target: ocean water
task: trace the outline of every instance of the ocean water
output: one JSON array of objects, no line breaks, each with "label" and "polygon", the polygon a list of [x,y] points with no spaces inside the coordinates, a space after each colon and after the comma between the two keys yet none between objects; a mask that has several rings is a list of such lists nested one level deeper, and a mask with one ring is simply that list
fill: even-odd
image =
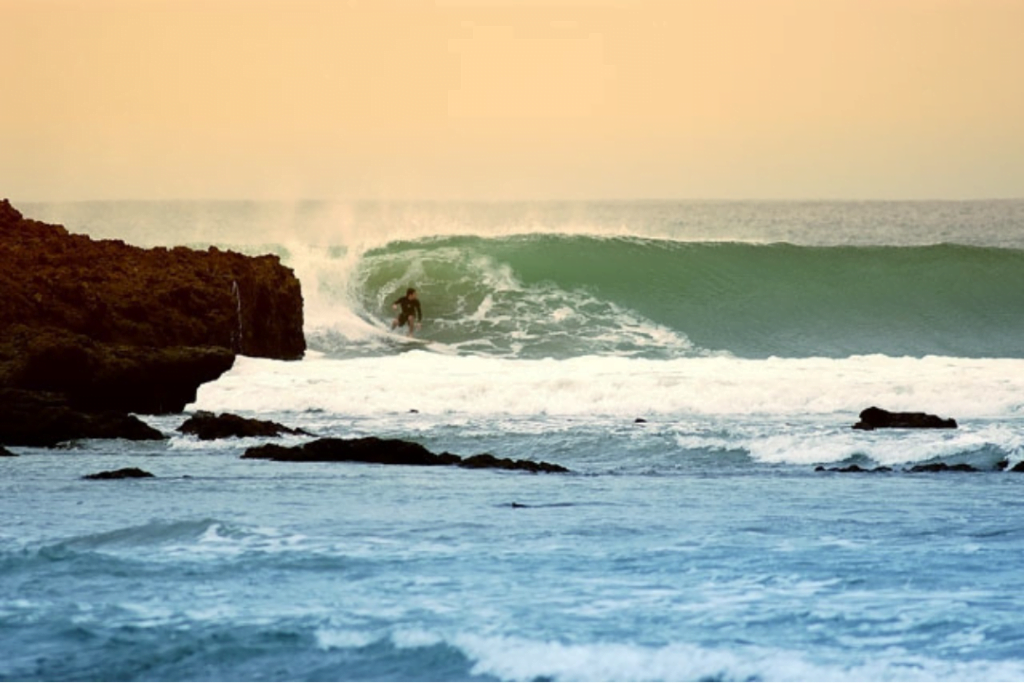
[{"label": "ocean water", "polygon": [[[275,463],[238,458],[256,439],[199,442],[174,431],[186,416],[143,417],[171,437],[163,444],[84,440],[56,450],[13,448],[21,457],[0,460],[0,680],[1024,680],[1024,600],[1022,596],[1024,475],[1000,469],[1024,461],[1024,201],[994,202],[663,202],[588,204],[376,204],[232,202],[16,204],[26,215],[93,235],[145,245],[216,245],[251,253],[278,253],[303,281],[308,355],[301,363],[242,358],[220,380],[203,386],[190,410],[230,411],[338,437],[374,435],[414,440],[436,451],[548,460],[572,469],[567,476],[332,463]],[[870,405],[956,417],[959,430],[859,432],[849,428]],[[419,343],[389,332],[390,305],[409,285],[419,288],[425,314]],[[157,475],[147,480],[84,481],[84,474],[132,465]],[[913,464],[973,464],[976,473],[908,473]],[[852,464],[891,472],[844,474],[814,470]]]}]

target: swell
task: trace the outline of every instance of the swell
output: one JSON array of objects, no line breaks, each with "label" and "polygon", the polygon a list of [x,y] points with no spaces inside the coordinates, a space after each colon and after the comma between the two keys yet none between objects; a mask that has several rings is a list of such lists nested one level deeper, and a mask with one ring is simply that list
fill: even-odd
[{"label": "swell", "polygon": [[[365,252],[353,269],[338,306],[349,307],[370,329],[383,330],[390,315],[390,302],[411,285],[419,288],[427,320],[423,335],[460,353],[532,358],[616,355],[658,358],[725,353],[748,358],[882,354],[891,356],[1024,357],[1024,250],[950,245],[899,247],[813,247],[788,244],[700,243],[630,238],[530,235],[504,238],[452,237],[396,242]],[[334,339],[322,330],[311,335],[311,346],[330,352],[342,351],[353,338],[343,330]]]}]

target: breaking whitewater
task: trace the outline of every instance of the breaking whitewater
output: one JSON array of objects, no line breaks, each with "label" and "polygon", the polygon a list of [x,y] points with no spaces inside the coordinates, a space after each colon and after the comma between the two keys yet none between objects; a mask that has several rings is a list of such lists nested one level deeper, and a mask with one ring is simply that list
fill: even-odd
[{"label": "breaking whitewater", "polygon": [[[232,372],[201,388],[193,408],[271,419],[324,436],[381,436],[418,441],[432,450],[549,460],[573,470],[565,476],[329,463],[266,463],[238,459],[256,440],[199,441],[173,432],[184,417],[145,418],[173,438],[163,445],[87,441],[61,451],[26,449],[1,462],[5,529],[0,535],[0,636],[13,654],[0,664],[4,679],[1024,679],[1018,569],[1024,561],[1024,535],[1016,522],[1024,476],[1008,470],[1024,459],[1024,201],[995,202],[463,204],[94,203],[25,205],[26,214],[101,238],[278,253],[302,280],[309,352],[301,363],[239,358]],[[870,405],[956,418],[958,430],[859,432],[849,428]],[[418,288],[425,317],[416,344],[390,332],[391,305],[410,285]],[[132,464],[158,475],[139,482],[84,482],[87,472]],[[909,473],[913,465],[970,465],[976,472]],[[851,465],[892,470],[864,475],[814,471]]]}]

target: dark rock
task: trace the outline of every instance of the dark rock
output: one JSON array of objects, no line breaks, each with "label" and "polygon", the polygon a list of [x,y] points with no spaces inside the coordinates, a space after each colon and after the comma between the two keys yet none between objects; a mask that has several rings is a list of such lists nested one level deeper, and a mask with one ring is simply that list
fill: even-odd
[{"label": "dark rock", "polygon": [[[4,199],[0,207],[0,388],[22,391],[16,396],[7,394],[0,417],[0,442],[39,445],[80,438],[163,438],[127,413],[177,413],[195,399],[197,387],[216,378],[232,366],[236,353],[289,360],[303,357],[301,289],[292,271],[282,266],[276,256],[249,257],[212,248],[204,252],[183,248],[140,249],[116,240],[93,240],[87,236],[70,234],[62,227],[25,219]],[[38,404],[46,408],[37,414],[28,407]]]},{"label": "dark rock", "polygon": [[820,465],[815,468],[815,472],[857,473],[878,473],[891,472],[892,468],[884,466],[881,466],[869,469],[852,463],[851,465],[844,467],[827,468]]},{"label": "dark rock", "polygon": [[569,471],[564,467],[546,462],[537,462],[525,460],[514,460],[506,458],[498,458],[490,454],[480,454],[462,459],[457,465],[464,468],[479,469],[483,468],[513,470],[533,472],[553,472],[560,473]]},{"label": "dark rock", "polygon": [[292,447],[269,444],[247,449],[241,458],[294,462],[356,462],[398,465],[440,466],[455,465],[471,468],[489,468],[508,469],[535,472],[568,472],[565,468],[557,465],[520,460],[500,459],[488,454],[483,454],[464,459],[451,453],[434,454],[419,444],[396,439],[380,439],[373,436],[356,439],[325,438]]},{"label": "dark rock", "polygon": [[853,429],[868,430],[887,428],[935,429],[957,429],[957,422],[951,418],[944,419],[936,416],[924,413],[894,413],[876,407],[872,407],[860,412],[860,421],[853,425]]},{"label": "dark rock", "polygon": [[129,478],[149,478],[154,477],[154,475],[138,468],[123,468],[117,470],[101,472],[84,476],[83,479],[96,480],[124,479]]},{"label": "dark rock", "polygon": [[186,434],[194,434],[201,440],[210,440],[234,437],[275,437],[283,434],[302,435],[310,435],[306,431],[299,429],[294,429],[272,421],[244,418],[240,416],[228,413],[218,415],[205,411],[198,411],[176,430]]},{"label": "dark rock", "polygon": [[0,457],[17,457],[17,455],[7,450],[4,446],[0,445]]},{"label": "dark rock", "polygon": [[72,408],[83,410],[114,410],[150,414],[178,413],[189,403],[195,400],[198,386],[219,377],[233,365],[235,355],[227,349],[219,347],[171,347],[163,348],[97,343],[86,337],[54,328],[32,329],[22,325],[12,325],[0,339],[0,384],[28,390],[63,394]]},{"label": "dark rock", "polygon": [[912,473],[958,472],[978,472],[979,470],[974,466],[964,463],[954,465],[950,465],[941,463],[932,463],[912,466],[908,471]]},{"label": "dark rock", "polygon": [[1019,462],[1010,469],[1011,472],[1019,473],[1024,471],[1024,461]]},{"label": "dark rock", "polygon": [[634,424],[643,424],[647,423],[647,420],[639,417],[634,420]]},{"label": "dark rock", "polygon": [[52,447],[64,441],[87,438],[103,439],[120,438],[132,440],[159,440],[165,438],[163,434],[131,415],[115,411],[80,411],[70,406],[62,395],[52,393],[0,388],[0,436],[5,444],[42,447]]},{"label": "dark rock", "polygon": [[84,235],[71,234],[63,227],[25,219],[5,199],[0,204],[0,292],[0,331],[17,322],[33,328],[53,327],[88,337],[98,342],[163,348],[174,346],[218,346],[239,354],[288,360],[301,358],[305,349],[301,288],[291,269],[282,266],[275,255],[251,257],[213,247],[203,252],[182,247],[145,249],[114,240],[94,240]]}]

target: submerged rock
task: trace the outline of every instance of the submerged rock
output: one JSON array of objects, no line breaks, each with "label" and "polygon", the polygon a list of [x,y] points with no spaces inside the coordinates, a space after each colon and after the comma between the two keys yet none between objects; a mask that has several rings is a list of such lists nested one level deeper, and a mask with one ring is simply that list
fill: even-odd
[{"label": "submerged rock", "polygon": [[891,412],[875,407],[870,407],[860,413],[860,421],[853,425],[852,429],[869,430],[888,428],[913,429],[957,429],[957,422],[951,418],[941,418],[930,414],[915,412]]},{"label": "submerged rock", "polygon": [[913,473],[918,473],[951,472],[979,472],[979,469],[969,464],[963,463],[952,465],[941,463],[936,463],[922,464],[913,466],[906,471]]},{"label": "submerged rock", "polygon": [[219,415],[205,411],[198,411],[176,430],[182,433],[195,435],[201,440],[211,440],[234,437],[275,437],[283,434],[300,435],[310,435],[302,429],[294,429],[272,421],[245,418],[231,413],[223,413]]},{"label": "submerged rock", "polygon": [[83,479],[94,480],[126,479],[127,478],[149,478],[154,477],[154,475],[138,468],[123,468],[118,470],[106,471],[83,476]]},{"label": "submerged rock", "polygon": [[482,454],[464,459],[451,453],[434,454],[420,444],[397,439],[380,439],[373,436],[355,439],[325,438],[292,447],[269,444],[247,449],[241,458],[293,462],[357,462],[396,465],[447,466],[454,465],[470,468],[485,468],[517,470],[535,472],[569,472],[566,468],[549,463],[520,460],[501,459],[489,454]]},{"label": "submerged rock", "polygon": [[533,472],[569,472],[566,468],[552,463],[523,460],[514,460],[507,458],[498,458],[490,454],[480,454],[468,457],[455,464],[460,467],[474,469],[488,468],[495,469],[515,470]]},{"label": "submerged rock", "polygon": [[827,468],[820,465],[815,468],[815,472],[857,473],[879,473],[892,472],[892,468],[885,466],[881,466],[873,468],[864,468],[856,464],[852,464],[844,467],[837,467]]}]

